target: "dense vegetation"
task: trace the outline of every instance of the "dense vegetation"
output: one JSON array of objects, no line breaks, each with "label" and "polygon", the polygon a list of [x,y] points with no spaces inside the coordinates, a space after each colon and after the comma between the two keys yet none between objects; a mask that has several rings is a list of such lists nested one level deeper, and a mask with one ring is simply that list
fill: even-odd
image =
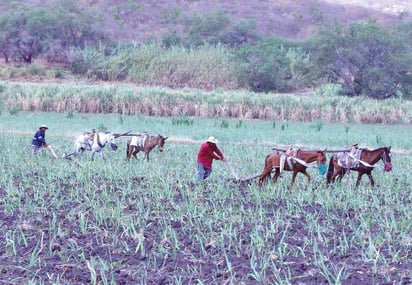
[{"label": "dense vegetation", "polygon": [[[5,61],[19,61],[31,64],[38,58],[45,58],[50,62],[60,62],[74,73],[85,75],[90,79],[124,81],[148,85],[159,85],[173,87],[190,87],[208,89],[222,88],[229,89],[247,88],[254,91],[271,91],[284,92],[331,83],[338,84],[337,93],[352,96],[366,96],[379,99],[394,97],[412,98],[412,79],[410,71],[412,60],[411,38],[412,26],[409,22],[391,26],[383,26],[373,21],[352,24],[344,27],[337,23],[319,22],[317,32],[307,39],[292,41],[261,35],[255,28],[253,21],[234,22],[230,15],[222,11],[214,11],[207,14],[182,15],[179,9],[164,11],[164,24],[170,27],[168,31],[148,41],[120,42],[110,37],[102,28],[104,21],[102,14],[76,1],[47,1],[44,5],[28,6],[10,1],[8,8],[0,16],[0,51]],[[178,24],[183,28],[177,29]]]}]

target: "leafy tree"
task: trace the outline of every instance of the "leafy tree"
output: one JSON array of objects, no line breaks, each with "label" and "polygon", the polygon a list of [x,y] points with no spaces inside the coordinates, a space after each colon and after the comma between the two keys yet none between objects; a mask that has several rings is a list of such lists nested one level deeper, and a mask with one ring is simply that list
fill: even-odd
[{"label": "leafy tree", "polygon": [[353,24],[347,29],[342,28],[341,26],[335,25],[330,28],[321,30],[319,37],[311,49],[312,58],[315,64],[320,67],[318,70],[318,76],[323,77],[327,77],[331,82],[341,84],[343,88],[344,93],[351,96],[357,96],[364,95],[381,99],[395,96],[398,92],[402,79],[412,62],[411,55],[411,48],[403,38],[398,33],[393,30],[384,28],[373,22],[367,22],[369,23]]},{"label": "leafy tree", "polygon": [[18,58],[27,63],[31,63],[34,58],[47,51],[59,51],[58,55],[65,57],[70,47],[84,47],[87,45],[97,45],[102,41],[106,40],[105,36],[96,26],[99,22],[95,12],[86,8],[81,8],[77,2],[73,0],[67,0],[63,1],[56,1],[44,6],[32,7],[23,4],[5,14],[0,17],[0,50],[7,62],[11,56]]},{"label": "leafy tree", "polygon": [[167,33],[163,35],[162,40],[164,46],[169,47],[173,45],[180,45],[182,44],[187,47],[197,47],[207,44],[211,45],[222,44],[228,47],[237,48],[246,43],[253,44],[260,40],[260,36],[255,32],[255,22],[251,19],[247,21],[237,22],[232,21],[232,20],[226,12],[220,11],[207,14],[199,14],[195,13],[184,18],[182,22],[183,27],[182,31],[177,27],[178,21],[177,17],[174,21],[174,26]]},{"label": "leafy tree", "polygon": [[0,51],[6,63],[9,62],[10,58],[13,56],[14,52],[16,36],[15,35],[17,34],[18,30],[15,24],[15,22],[16,18],[13,18],[11,14],[4,14],[0,16]]},{"label": "leafy tree", "polygon": [[218,12],[212,13],[205,15],[194,14],[186,18],[184,22],[185,27],[183,33],[185,34],[184,41],[187,46],[193,46],[197,47],[206,43],[215,44],[219,42],[219,35],[222,34],[226,27],[229,23],[229,18],[225,12],[220,11]]},{"label": "leafy tree", "polygon": [[240,77],[242,82],[244,82],[255,91],[269,91],[276,90],[281,92],[290,90],[288,82],[291,79],[292,75],[290,68],[290,62],[287,56],[288,50],[279,39],[269,38],[258,42],[256,45],[245,44],[237,51],[234,59],[238,67]]},{"label": "leafy tree", "polygon": [[250,20],[245,22],[241,22],[230,26],[219,36],[219,42],[229,47],[233,48],[237,48],[244,44],[254,44],[261,39],[258,34],[255,29],[256,29],[254,21]]},{"label": "leafy tree", "polygon": [[26,11],[25,11],[19,15],[21,22],[22,20],[17,41],[17,49],[22,59],[27,63],[31,63],[34,57],[36,57],[47,49],[47,42],[48,36],[52,33],[54,26],[54,22],[53,20],[44,8],[32,8]]}]

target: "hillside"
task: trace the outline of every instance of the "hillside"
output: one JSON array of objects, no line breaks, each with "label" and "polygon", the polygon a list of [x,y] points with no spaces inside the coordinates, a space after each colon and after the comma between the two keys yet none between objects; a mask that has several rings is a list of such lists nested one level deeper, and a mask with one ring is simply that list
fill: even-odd
[{"label": "hillside", "polygon": [[[118,15],[124,20],[124,24],[121,28],[112,30],[114,38],[132,40],[138,38],[160,37],[168,28],[168,24],[162,24],[166,13],[178,6],[184,15],[195,13],[208,13],[218,11],[224,11],[231,15],[234,22],[250,19],[255,20],[257,33],[264,35],[275,35],[282,38],[295,39],[305,38],[313,32],[319,22],[335,20],[340,23],[347,24],[356,21],[364,21],[370,19],[374,19],[383,24],[391,24],[400,22],[403,15],[409,21],[412,17],[412,5],[408,5],[407,0],[391,1],[375,1],[363,0],[359,1],[347,0],[297,0],[242,0],[238,1],[226,0],[172,1],[168,0],[150,1],[143,1],[135,13],[131,13],[127,1],[109,1],[95,1],[97,5],[107,5],[107,11],[119,11]],[[115,27],[119,24],[113,21],[110,27]]]},{"label": "hillside", "polygon": [[[85,5],[103,12],[106,25],[105,29],[118,41],[132,41],[160,37],[172,27],[177,29],[181,28],[185,17],[194,13],[201,15],[216,12],[225,12],[230,16],[231,22],[236,23],[252,19],[256,26],[256,31],[262,35],[273,35],[287,39],[300,39],[309,36],[315,29],[317,25],[323,22],[336,21],[343,24],[371,19],[375,19],[380,23],[388,25],[412,20],[412,2],[408,0],[312,0],[189,0],[163,0],[153,1],[149,0],[137,1],[102,0],[84,0]],[[50,1],[39,0],[15,1],[13,2],[40,5]],[[13,1],[8,1],[0,5],[0,11],[8,12],[4,6]]]},{"label": "hillside", "polygon": [[346,24],[356,21],[364,21],[370,19],[374,19],[383,24],[393,24],[412,19],[412,2],[406,0],[390,1],[386,0],[380,1],[362,0],[358,1],[348,0],[239,0],[227,0],[219,1],[215,0],[183,1],[160,0],[156,1],[141,1],[138,6],[131,7],[129,1],[118,1],[96,0],[94,5],[105,8],[109,11],[116,11],[119,20],[115,21],[113,15],[107,15],[108,24],[114,37],[120,40],[130,40],[146,38],[159,37],[168,30],[168,26],[165,22],[166,15],[177,9],[181,11],[181,16],[196,13],[201,14],[222,11],[226,12],[230,15],[233,22],[245,21],[251,19],[255,22],[257,33],[264,35],[274,35],[282,38],[293,39],[300,39],[309,36],[320,22],[335,21]]}]

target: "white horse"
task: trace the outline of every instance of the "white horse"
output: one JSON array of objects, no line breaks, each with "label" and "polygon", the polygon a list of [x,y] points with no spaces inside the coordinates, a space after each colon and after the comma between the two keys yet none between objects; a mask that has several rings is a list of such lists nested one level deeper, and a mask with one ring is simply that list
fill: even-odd
[{"label": "white horse", "polygon": [[101,158],[104,160],[103,149],[108,143],[114,152],[118,148],[115,139],[119,135],[115,135],[111,133],[95,133],[93,140],[91,138],[89,134],[84,134],[77,137],[74,143],[74,150],[73,154],[76,158],[80,158],[84,151],[87,150],[92,152],[91,157],[93,161],[95,153],[100,153]]}]

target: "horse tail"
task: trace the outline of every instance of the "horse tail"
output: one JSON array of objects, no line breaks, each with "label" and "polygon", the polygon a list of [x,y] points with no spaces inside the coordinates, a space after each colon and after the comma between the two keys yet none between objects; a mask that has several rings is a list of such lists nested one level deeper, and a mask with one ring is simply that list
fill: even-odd
[{"label": "horse tail", "polygon": [[334,157],[333,154],[330,159],[329,165],[328,168],[326,177],[327,179],[327,183],[330,183],[331,182],[332,174],[333,176],[334,165],[333,161]]},{"label": "horse tail", "polygon": [[[263,186],[262,185],[266,177],[271,173],[272,167],[269,163],[271,164],[270,158],[271,154],[268,154],[265,158],[265,163],[263,172],[259,175],[259,179],[258,184],[259,186]],[[270,170],[267,169],[270,168]]]}]

